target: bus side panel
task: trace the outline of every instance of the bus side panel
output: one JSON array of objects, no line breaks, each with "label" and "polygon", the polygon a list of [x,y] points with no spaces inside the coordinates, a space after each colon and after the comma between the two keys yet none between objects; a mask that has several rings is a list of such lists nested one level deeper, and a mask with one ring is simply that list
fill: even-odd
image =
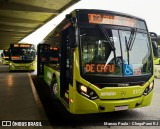
[{"label": "bus side panel", "polygon": [[44,67],[44,79],[48,86],[50,86],[52,79],[53,72],[49,67],[45,66]]},{"label": "bus side panel", "polygon": [[55,95],[59,96],[60,94],[60,78],[59,80],[60,76],[60,73],[55,70],[54,70],[51,68],[45,65],[44,68],[44,79],[48,86],[52,85],[51,84],[52,78],[53,80],[53,75],[56,75],[54,76],[56,79],[57,85],[57,89],[56,87],[57,91],[57,94]]}]

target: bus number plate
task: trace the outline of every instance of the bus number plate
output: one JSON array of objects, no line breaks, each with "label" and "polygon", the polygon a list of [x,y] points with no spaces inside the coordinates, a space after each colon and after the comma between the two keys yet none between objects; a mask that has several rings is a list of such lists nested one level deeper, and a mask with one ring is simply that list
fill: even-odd
[{"label": "bus number plate", "polygon": [[116,108],[115,106],[115,111],[117,111],[128,110],[128,106],[117,106]]},{"label": "bus number plate", "polygon": [[19,67],[19,69],[25,69],[25,67]]}]

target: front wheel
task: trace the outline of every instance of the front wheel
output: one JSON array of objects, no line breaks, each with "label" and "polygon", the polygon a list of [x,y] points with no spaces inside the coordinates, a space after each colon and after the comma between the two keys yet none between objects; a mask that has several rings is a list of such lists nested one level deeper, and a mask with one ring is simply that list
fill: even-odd
[{"label": "front wheel", "polygon": [[59,97],[57,97],[58,93],[58,90],[57,89],[58,85],[56,79],[56,77],[53,77],[50,85],[50,92],[52,97],[56,99]]}]

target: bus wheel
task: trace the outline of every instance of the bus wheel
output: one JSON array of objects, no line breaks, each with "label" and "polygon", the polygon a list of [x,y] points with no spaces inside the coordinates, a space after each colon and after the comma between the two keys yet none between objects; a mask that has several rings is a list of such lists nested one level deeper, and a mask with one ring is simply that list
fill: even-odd
[{"label": "bus wheel", "polygon": [[50,89],[51,95],[53,98],[57,98],[58,91],[57,90],[57,86],[58,86],[56,81],[56,77],[53,77],[50,85]]}]

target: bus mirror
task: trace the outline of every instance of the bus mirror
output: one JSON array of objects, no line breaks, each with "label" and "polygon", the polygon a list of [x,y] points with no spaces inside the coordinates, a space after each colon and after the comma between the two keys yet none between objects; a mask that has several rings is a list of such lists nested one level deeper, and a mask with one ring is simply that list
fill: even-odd
[{"label": "bus mirror", "polygon": [[158,53],[158,46],[156,41],[152,41],[153,50],[154,56],[154,57],[158,58],[159,54]]},{"label": "bus mirror", "polygon": [[152,41],[153,46],[156,48],[158,48],[158,46],[156,41]]},{"label": "bus mirror", "polygon": [[73,14],[67,14],[66,17],[66,19],[70,21],[70,22],[74,24],[76,22],[76,18],[71,15]]},{"label": "bus mirror", "polygon": [[73,48],[77,47],[75,35],[75,28],[71,26],[69,30],[69,44],[71,48]]},{"label": "bus mirror", "polygon": [[70,20],[72,18],[72,14],[67,14],[66,17],[66,19]]},{"label": "bus mirror", "polygon": [[[157,34],[153,32],[149,32],[150,37],[152,42],[153,42],[154,41],[158,43],[158,39]],[[153,44],[154,43],[152,43],[152,44]]]},{"label": "bus mirror", "polygon": [[150,37],[156,39],[157,38],[157,34],[154,32],[149,32]]}]

